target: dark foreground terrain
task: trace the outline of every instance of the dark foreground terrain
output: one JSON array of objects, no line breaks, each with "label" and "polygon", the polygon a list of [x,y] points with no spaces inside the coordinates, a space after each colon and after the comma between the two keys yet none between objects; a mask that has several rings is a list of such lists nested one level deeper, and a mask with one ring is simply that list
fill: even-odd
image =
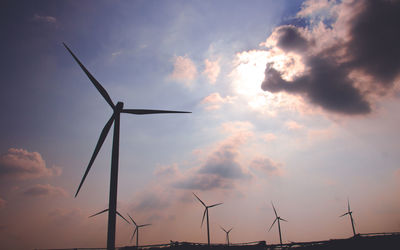
[{"label": "dark foreground terrain", "polygon": [[[171,242],[170,244],[143,246],[139,247],[139,249],[150,250],[225,250],[259,250],[282,249],[300,249],[304,250],[311,249],[323,249],[334,250],[338,249],[343,250],[355,250],[359,249],[366,250],[400,250],[400,233],[382,233],[380,234],[364,234],[346,239],[337,239],[324,241],[306,242],[293,242],[281,245],[277,244],[268,244],[264,241],[238,244],[233,244],[229,246],[222,244],[215,244],[208,246],[205,244],[182,242]],[[127,246],[116,248],[118,250],[137,250],[138,248],[134,246]],[[93,249],[100,250],[106,248],[74,248],[69,250],[85,250]],[[68,250],[66,249],[57,249],[60,250]]]},{"label": "dark foreground terrain", "polygon": [[[145,247],[149,250],[160,250],[161,248],[171,250],[205,250],[209,249],[214,250],[224,249],[235,250],[258,250],[281,249],[288,249],[292,248],[299,249],[327,249],[331,250],[335,249],[345,250],[349,249],[353,250],[357,249],[370,250],[400,250],[400,233],[394,233],[392,234],[382,234],[360,235],[346,239],[339,239],[314,242],[293,242],[288,244],[278,245],[267,245],[264,241],[244,244],[232,244],[231,246],[223,245],[213,245],[209,246],[201,244],[178,242],[172,243],[168,246],[160,247]],[[136,247],[122,247],[121,250],[136,249]]]}]

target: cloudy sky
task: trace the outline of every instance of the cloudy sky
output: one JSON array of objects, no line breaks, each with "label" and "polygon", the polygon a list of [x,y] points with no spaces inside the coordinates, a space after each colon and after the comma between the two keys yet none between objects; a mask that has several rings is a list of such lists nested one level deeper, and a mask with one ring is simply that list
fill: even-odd
[{"label": "cloudy sky", "polygon": [[[107,208],[112,135],[108,136],[78,196],[74,196],[102,129],[113,112],[61,43],[66,43],[108,92],[114,102],[123,101],[126,108],[188,110],[191,114],[136,116],[122,113],[121,122],[118,210],[123,215],[129,214],[140,224],[153,223],[141,231],[141,244],[167,243],[171,241],[207,242],[206,228],[200,226],[203,209],[191,192],[195,193],[207,204],[223,202],[221,206],[210,209],[211,241],[219,244],[225,242],[225,233],[218,227],[233,228],[230,242],[266,241],[273,244],[279,241],[277,227],[267,232],[274,219],[272,200],[279,214],[289,222],[282,222],[283,241],[306,241],[350,237],[352,233],[349,218],[339,218],[346,210],[349,197],[357,232],[364,233],[400,231],[400,135],[398,131],[400,123],[400,32],[400,2],[396,0],[368,1],[289,0],[283,1],[187,1],[181,0],[151,1],[1,1],[0,8],[1,45],[0,124],[0,237],[1,249],[65,248],[70,247],[102,247],[106,246],[107,214],[87,218],[92,214]],[[117,218],[117,246],[129,245],[133,227]]]}]

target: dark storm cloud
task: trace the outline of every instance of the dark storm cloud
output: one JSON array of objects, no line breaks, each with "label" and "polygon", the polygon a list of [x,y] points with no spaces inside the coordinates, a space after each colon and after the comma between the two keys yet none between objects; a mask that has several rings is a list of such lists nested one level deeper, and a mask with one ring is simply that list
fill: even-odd
[{"label": "dark storm cloud", "polygon": [[233,187],[232,183],[227,181],[220,177],[219,176],[211,175],[196,174],[196,175],[191,176],[191,177],[180,180],[172,185],[176,188],[182,189],[197,190],[210,190],[219,188],[224,189],[229,189]]},{"label": "dark storm cloud", "polygon": [[[365,1],[360,4],[353,3],[353,16],[347,24],[350,32],[348,42],[338,41],[317,54],[306,53],[314,47],[314,42],[306,39],[301,33],[301,29],[288,25],[278,27],[274,32],[277,46],[286,52],[294,52],[300,54],[303,62],[308,69],[303,75],[290,81],[282,79],[281,73],[273,68],[273,63],[268,64],[265,71],[265,78],[261,86],[264,91],[277,92],[283,91],[294,94],[299,94],[307,97],[310,102],[330,111],[350,115],[371,113],[371,104],[368,100],[368,94],[373,93],[377,94],[383,87],[388,91],[400,73],[400,33],[397,26],[400,22],[400,1],[383,1]],[[372,85],[363,86],[363,91],[356,87],[355,81],[360,79],[352,79],[348,76],[353,70],[357,70],[373,78]],[[346,51],[346,60],[339,61],[341,51]],[[310,39],[318,39],[317,36]]]},{"label": "dark storm cloud", "polygon": [[360,13],[351,20],[352,25],[351,30],[352,38],[348,45],[348,53],[354,56],[352,62],[352,66],[361,68],[367,73],[372,75],[379,82],[385,85],[391,85],[400,72],[400,34],[399,30],[400,20],[400,1],[396,0],[382,0],[380,1],[364,1],[364,7]]},{"label": "dark storm cloud", "polygon": [[244,139],[239,136],[227,140],[223,143],[210,154],[204,164],[201,165],[196,171],[174,183],[173,187],[184,189],[208,190],[221,188],[222,189],[232,189],[236,180],[246,180],[251,179],[252,175],[244,170],[238,160],[239,156],[239,148]]},{"label": "dark storm cloud", "polygon": [[309,44],[307,43],[309,43],[301,34],[297,28],[291,25],[280,26],[276,31],[277,35],[279,36],[279,40],[277,45],[281,48],[286,51],[302,51],[308,48]]},{"label": "dark storm cloud", "polygon": [[199,171],[200,174],[212,174],[218,176],[222,178],[237,179],[249,178],[250,176],[246,173],[245,173],[240,165],[237,161],[238,153],[237,149],[237,145],[232,144],[228,143],[223,145],[211,155],[209,157],[206,162]]},{"label": "dark storm cloud", "polygon": [[267,90],[271,92],[276,92],[285,91],[291,93],[305,94],[311,102],[321,106],[325,109],[339,113],[352,114],[360,114],[369,113],[371,110],[369,103],[364,98],[360,91],[353,86],[351,81],[347,76],[348,73],[346,69],[324,59],[319,57],[315,57],[309,59],[308,66],[310,67],[310,71],[301,77],[289,82],[283,79],[282,78],[280,73],[272,67],[272,64],[267,65],[265,73],[265,79],[261,86],[263,90]]}]

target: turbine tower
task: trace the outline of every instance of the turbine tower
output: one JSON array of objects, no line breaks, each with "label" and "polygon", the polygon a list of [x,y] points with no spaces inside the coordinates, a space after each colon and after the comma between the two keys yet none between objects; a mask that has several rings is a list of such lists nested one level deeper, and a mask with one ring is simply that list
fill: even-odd
[{"label": "turbine tower", "polygon": [[129,217],[135,226],[135,229],[131,237],[131,242],[133,238],[136,233],[136,247],[139,247],[138,242],[139,244],[138,238],[139,240],[138,236],[139,238],[138,234],[139,236],[139,228],[142,227],[148,226],[152,224],[148,224],[138,225],[136,223],[128,213],[128,215]]},{"label": "turbine tower", "polygon": [[276,217],[274,221],[268,231],[269,232],[277,220],[278,222],[279,237],[280,239],[280,245],[282,245],[281,229],[280,224],[280,220],[287,222],[288,221],[284,219],[280,217],[279,217],[273,204],[271,200],[271,203]]},{"label": "turbine tower", "polygon": [[353,233],[354,236],[356,236],[355,228],[354,223],[353,216],[352,218],[352,213],[353,213],[350,208],[349,199],[348,200],[348,212],[347,212],[339,217],[342,217],[346,215],[349,215],[351,222]]},{"label": "turbine tower", "polygon": [[107,92],[103,87],[92,75],[73,53],[65,43],[63,44],[93,84],[113,110],[113,114],[107,122],[102,131],[92,156],[77,190],[75,197],[77,196],[102,145],[113,123],[114,123],[114,130],[112,148],[111,166],[110,187],[109,199],[108,220],[107,246],[107,250],[115,250],[116,212],[117,198],[118,176],[119,146],[120,118],[121,113],[140,115],[166,113],[190,113],[192,112],[178,111],[160,110],[138,109],[123,109],[123,102],[119,102],[115,105]]},{"label": "turbine tower", "polygon": [[228,247],[230,245],[229,236],[229,234],[233,228],[229,229],[228,231],[226,230],[221,226],[219,227],[226,233],[226,237],[227,245]]},{"label": "turbine tower", "polygon": [[209,224],[209,216],[208,209],[222,204],[224,203],[219,203],[208,206],[195,194],[193,192],[193,194],[205,208],[202,219],[201,227],[202,227],[204,220],[204,219],[207,214],[207,231],[208,241],[208,245],[210,245],[210,241]]}]

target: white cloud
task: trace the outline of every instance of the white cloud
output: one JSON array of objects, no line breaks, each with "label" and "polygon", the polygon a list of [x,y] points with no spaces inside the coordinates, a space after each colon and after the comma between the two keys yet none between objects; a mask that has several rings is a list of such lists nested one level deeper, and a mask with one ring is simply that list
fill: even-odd
[{"label": "white cloud", "polygon": [[263,140],[264,138],[264,141],[269,142],[275,140],[276,140],[277,136],[272,133],[266,133],[268,134],[264,134],[262,137]]},{"label": "white cloud", "polygon": [[26,150],[22,149],[10,148],[7,153],[0,156],[0,177],[8,177],[18,179],[30,179],[48,176],[60,176],[62,171],[60,167],[54,166],[50,168],[46,168],[46,164],[39,152],[30,152]]},{"label": "white cloud", "polygon": [[206,110],[215,110],[220,109],[222,104],[229,103],[233,103],[235,97],[228,96],[224,97],[220,97],[222,96],[217,92],[215,92],[205,97],[201,102],[201,103],[207,105],[206,108]]},{"label": "white cloud", "polygon": [[220,67],[219,62],[220,60],[218,59],[214,61],[211,61],[207,59],[205,61],[205,69],[203,73],[204,74],[207,76],[210,82],[210,83],[214,84],[216,81],[220,73]]},{"label": "white cloud", "polygon": [[303,128],[303,127],[305,127],[300,124],[294,121],[287,121],[285,124],[286,127],[290,130],[299,130]]},{"label": "white cloud", "polygon": [[197,76],[197,69],[193,61],[186,55],[184,56],[176,56],[174,59],[174,68],[172,73],[170,76],[171,79],[181,82],[188,86],[190,86],[192,82]]}]

